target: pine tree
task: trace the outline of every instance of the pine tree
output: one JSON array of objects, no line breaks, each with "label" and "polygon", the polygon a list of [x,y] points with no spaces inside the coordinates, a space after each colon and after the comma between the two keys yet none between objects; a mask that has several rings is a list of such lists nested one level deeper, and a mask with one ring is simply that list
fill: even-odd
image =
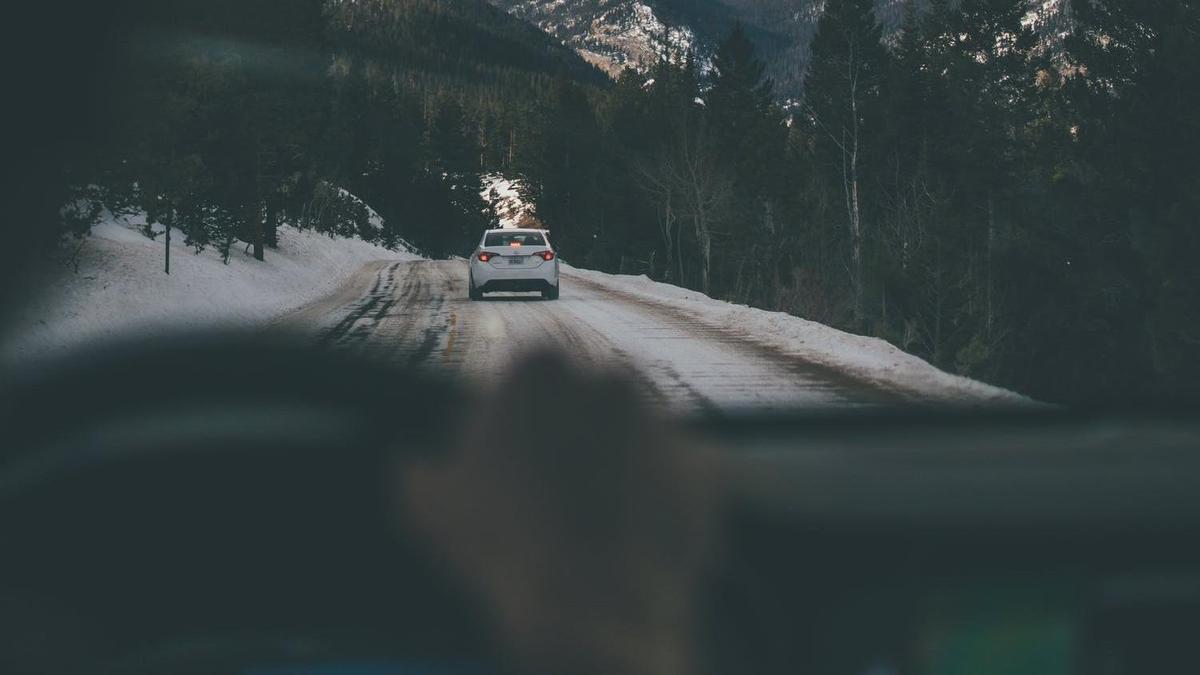
[{"label": "pine tree", "polygon": [[914,0],[906,4],[904,19],[893,50],[893,57],[883,93],[885,139],[879,183],[878,232],[866,254],[877,284],[878,306],[875,330],[906,349],[938,361],[943,348],[941,312],[945,296],[943,265],[937,240],[941,236],[940,225],[948,220],[943,213],[946,201],[940,180],[930,171],[929,158],[932,149],[941,142],[940,118],[947,111],[936,102],[934,91],[941,79],[930,72],[925,22]]},{"label": "pine tree", "polygon": [[754,46],[747,36],[742,25],[738,23],[727,38],[721,43],[713,57],[712,85],[704,97],[711,121],[713,134],[719,144],[722,156],[732,162],[741,162],[745,156],[765,145],[764,130],[781,120],[772,120],[773,82],[764,76],[766,66],[756,55]]},{"label": "pine tree", "polygon": [[458,100],[449,97],[438,101],[434,105],[434,112],[428,126],[428,151],[432,170],[453,173],[458,173],[474,171],[478,165],[479,147],[475,138],[468,133],[464,110]]},{"label": "pine tree", "polygon": [[1070,77],[1067,86],[1074,117],[1071,130],[1079,163],[1091,169],[1080,186],[1082,208],[1068,215],[1073,227],[1067,235],[1078,253],[1086,252],[1086,277],[1077,289],[1064,290],[1089,297],[1090,323],[1068,327],[1092,348],[1075,358],[1087,358],[1092,369],[1107,376],[1101,384],[1108,392],[1145,389],[1151,381],[1162,391],[1187,390],[1200,374],[1200,278],[1195,261],[1200,252],[1200,230],[1195,215],[1200,207],[1200,130],[1193,100],[1180,92],[1194,92],[1200,84],[1200,9],[1194,3],[1160,0],[1132,3],[1105,1],[1073,4],[1077,30],[1067,42]]},{"label": "pine tree", "polygon": [[882,82],[887,70],[888,56],[881,42],[882,28],[876,19],[873,0],[829,0],[818,24],[805,80],[805,119],[815,139],[816,156],[831,184],[842,190],[845,206],[844,216],[850,239],[850,279],[854,325],[861,328],[865,323],[865,277],[863,253],[867,214],[866,177],[872,155],[879,150],[871,145],[880,132],[878,113]]},{"label": "pine tree", "polygon": [[711,86],[705,96],[707,117],[720,162],[727,168],[732,180],[733,218],[724,226],[723,256],[718,271],[722,277],[730,277],[734,300],[746,301],[763,293],[762,282],[775,258],[770,239],[778,234],[777,211],[786,189],[780,169],[787,134],[781,110],[773,103],[773,82],[765,76],[765,65],[758,57],[742,26],[738,23],[714,55]]}]

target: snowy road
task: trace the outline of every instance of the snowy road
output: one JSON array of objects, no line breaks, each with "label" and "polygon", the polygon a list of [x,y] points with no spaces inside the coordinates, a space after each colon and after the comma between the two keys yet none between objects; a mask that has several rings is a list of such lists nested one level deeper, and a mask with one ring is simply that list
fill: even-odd
[{"label": "snowy road", "polygon": [[564,350],[585,366],[623,364],[631,365],[649,396],[671,410],[680,412],[873,406],[902,400],[898,395],[771,347],[736,326],[714,324],[671,304],[637,296],[616,286],[563,269],[561,300],[552,303],[531,295],[489,295],[482,303],[467,300],[465,263],[460,261],[378,262],[365,267],[334,295],[301,308],[282,319],[286,324],[310,331],[315,341],[334,349],[359,351],[421,368],[448,369],[470,379],[496,377],[522,352],[546,345]]}]

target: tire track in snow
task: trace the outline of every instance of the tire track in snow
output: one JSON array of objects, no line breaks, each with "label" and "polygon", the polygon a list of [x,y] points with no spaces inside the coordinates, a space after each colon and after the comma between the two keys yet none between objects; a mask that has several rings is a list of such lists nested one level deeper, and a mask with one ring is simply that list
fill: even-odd
[{"label": "tire track in snow", "polygon": [[504,294],[473,302],[466,298],[466,267],[463,261],[394,262],[378,269],[369,285],[359,279],[359,298],[345,303],[346,290],[337,297],[344,302],[340,312],[326,311],[325,318],[335,317],[314,341],[332,349],[346,349],[427,369],[452,372],[466,380],[488,384],[497,382],[518,354],[545,347],[561,350],[585,369],[627,367],[648,400],[671,411],[716,413],[744,408],[752,410],[873,406],[897,402],[903,399],[876,386],[781,351],[732,326],[715,326],[668,304],[638,297],[587,279],[564,273],[561,300],[548,302],[536,297]]}]

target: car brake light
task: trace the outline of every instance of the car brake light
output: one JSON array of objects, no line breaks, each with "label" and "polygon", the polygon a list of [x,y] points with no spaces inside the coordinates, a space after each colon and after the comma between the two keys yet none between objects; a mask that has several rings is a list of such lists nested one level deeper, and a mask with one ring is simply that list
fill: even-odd
[{"label": "car brake light", "polygon": [[550,261],[554,259],[555,255],[553,251],[547,250],[536,254],[541,257],[546,261]]},{"label": "car brake light", "polygon": [[497,255],[493,253],[484,251],[478,254],[478,259],[483,262],[487,262]]}]

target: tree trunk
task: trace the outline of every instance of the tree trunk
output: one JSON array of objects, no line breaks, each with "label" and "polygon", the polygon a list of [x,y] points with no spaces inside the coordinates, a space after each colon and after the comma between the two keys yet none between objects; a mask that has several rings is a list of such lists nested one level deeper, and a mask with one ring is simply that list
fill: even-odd
[{"label": "tree trunk", "polygon": [[881,284],[880,292],[881,300],[881,317],[880,321],[881,325],[886,326],[887,324],[887,286],[886,283]]},{"label": "tree trunk", "polygon": [[168,217],[165,224],[164,252],[165,256],[164,272],[169,275],[170,273],[170,252],[171,230],[170,220]]},{"label": "tree trunk", "polygon": [[933,352],[936,363],[941,363],[942,359],[943,297],[944,274],[943,270],[942,247],[941,240],[937,239],[934,244],[933,276],[934,286],[934,316],[933,339]]},{"label": "tree trunk", "polygon": [[994,321],[994,305],[993,301],[994,285],[993,262],[994,247],[996,235],[995,208],[993,196],[989,190],[987,201],[988,214],[986,260],[986,287],[985,291],[986,297],[985,334],[990,337],[993,333]]},{"label": "tree trunk", "polygon": [[706,295],[710,295],[710,272],[711,250],[711,237],[708,231],[703,213],[699,213],[695,218],[697,237],[700,248],[701,256],[701,278],[702,292]]},{"label": "tree trunk", "polygon": [[226,236],[221,245],[222,263],[228,265],[229,262],[233,244],[235,240],[235,235],[231,228],[231,230]]},{"label": "tree trunk", "polygon": [[668,282],[673,273],[674,261],[674,247],[672,234],[674,226],[674,216],[671,199],[668,195],[665,205],[662,225],[661,229],[664,241],[666,254],[665,267],[666,275]]},{"label": "tree trunk", "polygon": [[265,228],[266,226],[261,214],[256,208],[254,216],[253,241],[253,255],[256,260],[260,261],[264,261]]},{"label": "tree trunk", "polygon": [[854,319],[860,329],[864,323],[864,302],[862,249],[863,239],[861,216],[859,174],[859,130],[857,110],[857,101],[852,91],[851,103],[852,115],[852,133],[849,169],[850,220],[852,239],[852,254],[854,306]]},{"label": "tree trunk", "polygon": [[851,185],[852,189],[852,215],[851,219],[852,239],[852,266],[854,302],[854,314],[855,322],[861,327],[864,322],[864,301],[863,260],[862,251],[863,241],[860,206],[859,201],[859,189],[857,171],[852,169]]},{"label": "tree trunk", "polygon": [[265,242],[266,246],[273,249],[278,247],[279,206],[273,201],[268,204],[267,218],[267,222],[265,230]]},{"label": "tree trunk", "polygon": [[678,267],[678,271],[679,275],[678,280],[678,284],[682,286],[685,285],[685,278],[684,263],[682,253],[682,233],[677,233],[675,240],[676,248],[675,257]]}]

